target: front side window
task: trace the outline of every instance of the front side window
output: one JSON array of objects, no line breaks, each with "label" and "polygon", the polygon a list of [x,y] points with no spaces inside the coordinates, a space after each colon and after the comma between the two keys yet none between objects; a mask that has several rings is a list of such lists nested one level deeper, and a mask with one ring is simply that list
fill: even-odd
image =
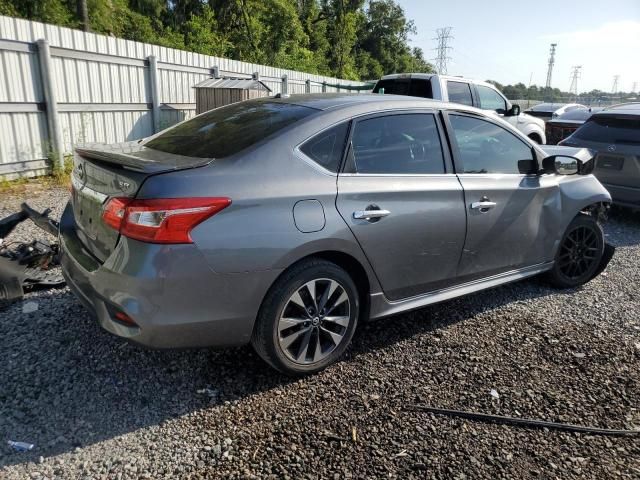
[{"label": "front side window", "polygon": [[333,172],[337,172],[339,167],[348,131],[348,123],[343,123],[320,133],[304,143],[299,149],[317,163],[328,170]]},{"label": "front side window", "polygon": [[455,139],[458,147],[463,173],[491,173],[514,174],[520,173],[518,162],[523,160],[534,161],[532,150],[530,146],[502,127],[482,119],[453,114],[449,116]]},{"label": "front side window", "polygon": [[466,105],[473,106],[472,96],[469,84],[464,82],[447,81],[447,85],[449,100],[451,102],[458,103]]},{"label": "front side window", "polygon": [[439,174],[444,173],[444,158],[436,121],[433,114],[401,114],[374,118],[360,121],[356,125],[352,140],[351,149],[353,168],[357,173],[388,174]]},{"label": "front side window", "polygon": [[294,123],[317,112],[317,109],[291,104],[260,100],[236,103],[215,109],[174,126],[144,144],[148,148],[178,155],[205,158],[223,158],[239,152]]},{"label": "front side window", "polygon": [[499,113],[506,113],[506,103],[503,97],[497,92],[493,89],[489,87],[478,85],[477,88],[481,108],[487,110],[494,110]]}]

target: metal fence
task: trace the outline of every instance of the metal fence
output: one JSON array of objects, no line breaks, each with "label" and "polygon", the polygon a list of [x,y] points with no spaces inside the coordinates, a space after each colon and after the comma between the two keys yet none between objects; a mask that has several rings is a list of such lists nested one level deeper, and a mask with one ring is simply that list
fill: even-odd
[{"label": "metal fence", "polygon": [[247,78],[257,73],[274,93],[336,92],[340,90],[326,84],[357,85],[361,83],[215,57],[9,17],[0,16],[0,178],[43,174],[50,170],[52,161],[58,161],[78,143],[93,142],[118,142],[142,138],[195,115],[195,94],[193,86],[214,74]]}]

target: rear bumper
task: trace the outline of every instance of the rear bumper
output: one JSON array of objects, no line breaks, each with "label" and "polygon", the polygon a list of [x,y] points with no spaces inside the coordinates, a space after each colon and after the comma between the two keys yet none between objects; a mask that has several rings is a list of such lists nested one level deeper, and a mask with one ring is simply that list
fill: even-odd
[{"label": "rear bumper", "polygon": [[611,195],[613,204],[635,208],[640,208],[640,187],[632,187],[616,185],[603,182],[603,186],[608,190]]},{"label": "rear bumper", "polygon": [[[60,230],[61,261],[63,273],[71,290],[96,317],[101,326],[109,332],[140,344],[155,348],[175,348],[213,346],[229,346],[245,344],[250,340],[254,322],[262,299],[280,271],[253,272],[236,274],[217,274],[210,269],[200,251],[193,245],[155,245],[122,238],[109,258],[102,265],[86,251],[76,235],[72,207],[68,205],[61,219]],[[123,312],[135,321],[138,326],[130,326],[115,319],[116,312]]]}]

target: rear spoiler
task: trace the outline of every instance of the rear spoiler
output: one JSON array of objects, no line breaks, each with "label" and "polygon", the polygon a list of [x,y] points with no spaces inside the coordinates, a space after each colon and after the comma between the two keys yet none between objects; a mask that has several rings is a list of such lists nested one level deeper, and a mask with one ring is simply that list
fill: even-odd
[{"label": "rear spoiler", "polygon": [[204,166],[212,162],[214,158],[205,158],[182,156],[147,148],[135,141],[110,145],[84,145],[75,149],[76,154],[86,159],[95,160],[138,172],[150,174],[194,168]]}]

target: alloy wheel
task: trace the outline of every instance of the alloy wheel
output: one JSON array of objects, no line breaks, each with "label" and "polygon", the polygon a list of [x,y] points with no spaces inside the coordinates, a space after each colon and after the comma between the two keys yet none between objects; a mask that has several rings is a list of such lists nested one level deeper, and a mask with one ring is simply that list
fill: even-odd
[{"label": "alloy wheel", "polygon": [[560,248],[560,252],[557,259],[559,271],[566,277],[571,280],[575,280],[582,277],[593,270],[595,264],[599,259],[599,244],[597,232],[593,229],[585,225],[581,225],[568,232]]},{"label": "alloy wheel", "polygon": [[286,303],[278,322],[278,342],[283,353],[294,362],[307,365],[319,362],[325,358],[339,346],[347,332],[351,317],[351,304],[345,288],[335,280],[324,278],[318,278],[305,283],[294,292]]}]

